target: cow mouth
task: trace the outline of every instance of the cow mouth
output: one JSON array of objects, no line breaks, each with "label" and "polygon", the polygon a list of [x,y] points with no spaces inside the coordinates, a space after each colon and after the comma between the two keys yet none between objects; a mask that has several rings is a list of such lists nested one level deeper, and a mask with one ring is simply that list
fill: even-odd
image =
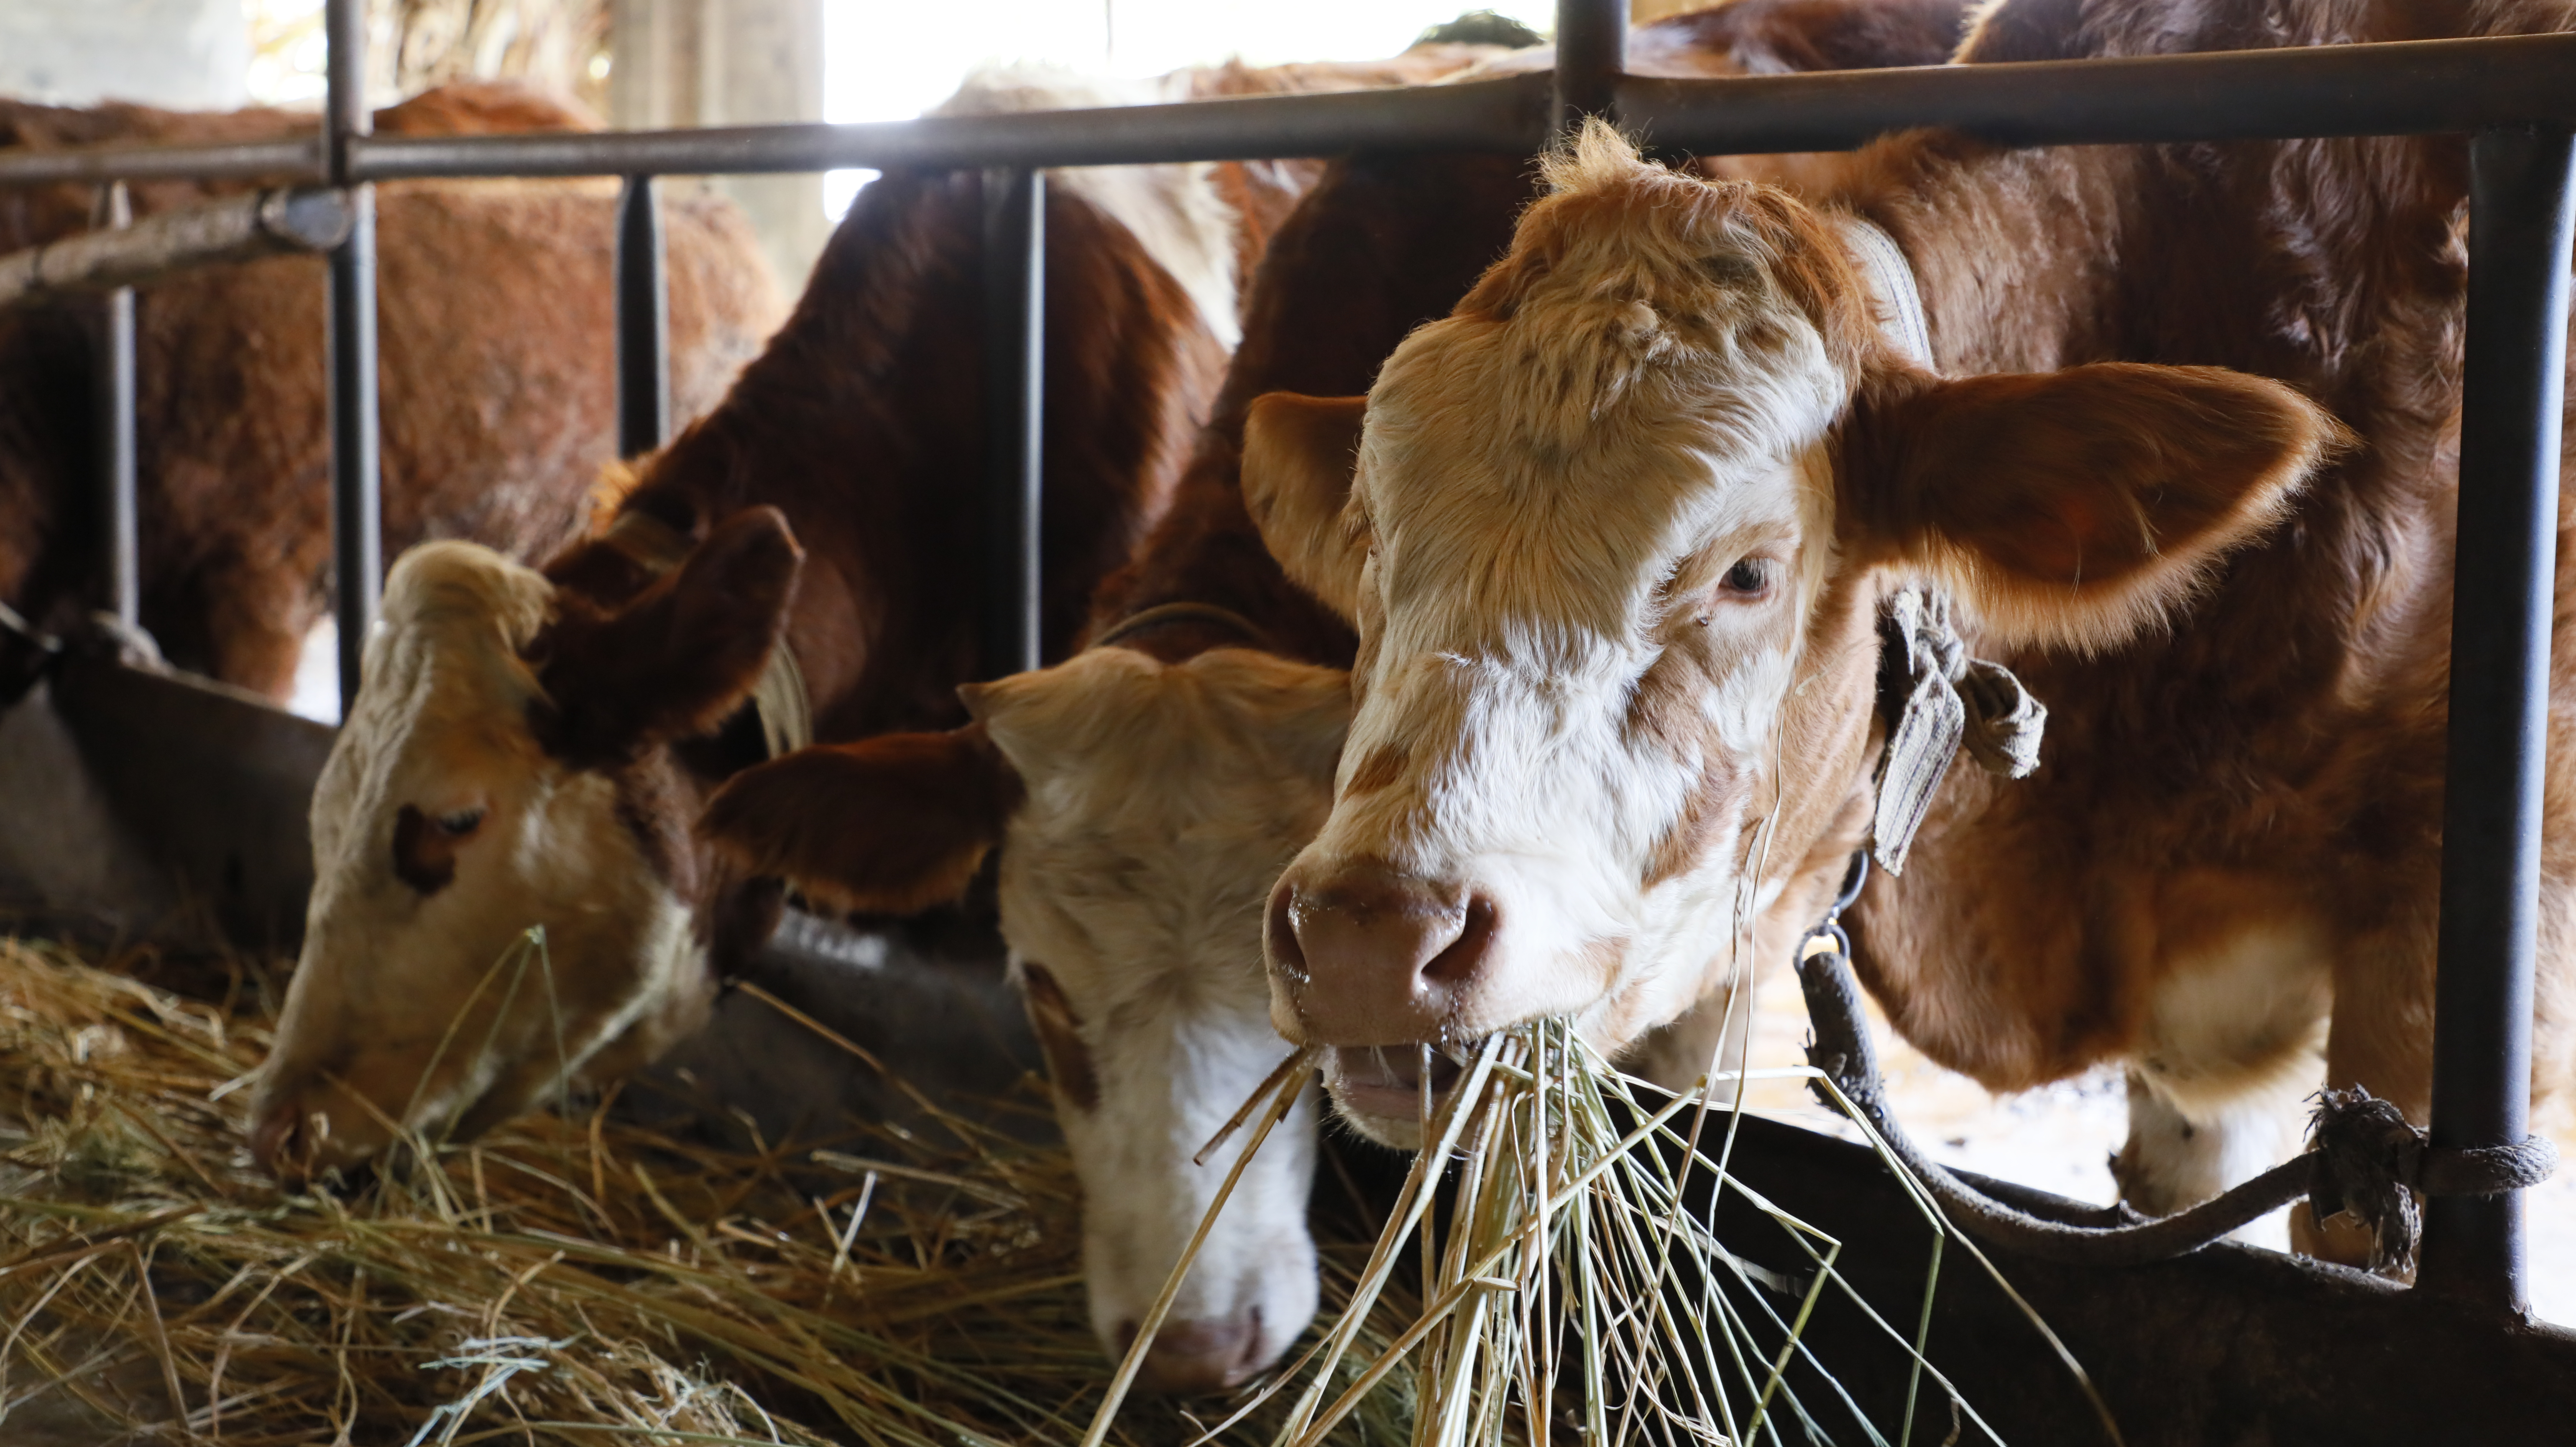
[{"label": "cow mouth", "polygon": [[1465,1070],[1444,1046],[1396,1045],[1392,1046],[1341,1046],[1331,1050],[1325,1073],[1327,1090],[1345,1113],[1355,1116],[1413,1124],[1425,1118],[1426,1083],[1430,1111],[1436,1113]]}]

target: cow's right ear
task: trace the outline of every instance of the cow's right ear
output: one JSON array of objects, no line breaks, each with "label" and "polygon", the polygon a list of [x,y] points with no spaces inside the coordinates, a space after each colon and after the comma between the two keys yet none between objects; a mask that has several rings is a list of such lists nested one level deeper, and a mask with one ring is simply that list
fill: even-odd
[{"label": "cow's right ear", "polygon": [[1247,414],[1241,474],[1244,502],[1267,547],[1289,578],[1347,619],[1355,615],[1361,569],[1366,557],[1367,539],[1353,524],[1348,507],[1367,398],[1319,398],[1277,391],[1255,399]]},{"label": "cow's right ear", "polygon": [[987,853],[1000,842],[1009,814],[1023,795],[1020,780],[978,722],[949,732],[889,734],[852,743],[807,748],[739,773],[711,796],[697,832],[745,875],[784,879],[815,902],[854,912],[906,915],[963,896]]},{"label": "cow's right ear", "polygon": [[783,515],[771,507],[745,509],[713,530],[675,569],[611,614],[567,609],[533,647],[546,700],[539,735],[554,755],[583,767],[629,759],[647,745],[713,730],[748,698],[785,630],[803,556]]}]

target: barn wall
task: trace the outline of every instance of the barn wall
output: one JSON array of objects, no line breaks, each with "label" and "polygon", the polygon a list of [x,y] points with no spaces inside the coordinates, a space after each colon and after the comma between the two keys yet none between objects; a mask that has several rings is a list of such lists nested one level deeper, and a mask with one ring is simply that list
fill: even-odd
[{"label": "barn wall", "polygon": [[230,108],[245,101],[251,38],[240,0],[0,0],[0,94],[56,104],[90,104],[111,98],[178,108]]},{"label": "barn wall", "polygon": [[[822,120],[822,18],[819,0],[615,0],[610,29],[613,59],[609,80],[610,121],[620,128],[738,125]],[[814,175],[724,177],[714,183],[748,213],[782,281],[792,293],[800,290],[830,230],[821,210],[821,180]]]}]

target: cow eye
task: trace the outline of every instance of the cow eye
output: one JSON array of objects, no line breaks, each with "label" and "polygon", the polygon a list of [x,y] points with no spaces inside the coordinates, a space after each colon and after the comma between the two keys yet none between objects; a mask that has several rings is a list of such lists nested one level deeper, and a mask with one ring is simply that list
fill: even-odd
[{"label": "cow eye", "polygon": [[452,811],[438,816],[434,822],[440,830],[451,838],[460,838],[474,832],[484,820],[486,811],[481,806]]},{"label": "cow eye", "polygon": [[1721,592],[1741,596],[1755,596],[1766,592],[1770,586],[1773,569],[1769,560],[1755,557],[1746,557],[1735,562],[1725,575],[1721,584]]}]

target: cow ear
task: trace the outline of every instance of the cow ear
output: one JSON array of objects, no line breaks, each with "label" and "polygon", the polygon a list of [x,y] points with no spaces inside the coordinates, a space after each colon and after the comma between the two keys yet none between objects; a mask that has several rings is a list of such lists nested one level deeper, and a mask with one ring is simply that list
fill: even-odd
[{"label": "cow ear", "polygon": [[740,706],[758,680],[784,630],[802,556],[782,513],[760,506],[737,514],[715,529],[679,566],[611,615],[568,612],[536,644],[539,679],[548,700],[540,733],[553,753],[579,764],[626,759],[655,742],[711,731]]},{"label": "cow ear", "polygon": [[1349,523],[1347,509],[1366,404],[1365,396],[1327,399],[1275,391],[1254,399],[1247,416],[1241,473],[1244,502],[1267,547],[1291,579],[1347,619],[1354,616],[1366,541]]},{"label": "cow ear", "polygon": [[2218,559],[2283,516],[2297,489],[2345,435],[2329,416],[2285,384],[2219,369],[2110,363],[2033,375],[1991,375],[1943,382],[1918,371],[1881,375],[1864,388],[1840,437],[1841,527],[1855,557],[1922,567],[1948,583],[2001,643],[2087,648],[2115,645],[2187,597]]},{"label": "cow ear", "polygon": [[1022,796],[1021,782],[978,723],[949,732],[890,734],[851,743],[807,748],[738,774],[711,796],[697,832],[744,874],[783,879],[816,902],[860,913],[909,914],[962,896],[988,852],[1000,842],[1009,815]]}]

